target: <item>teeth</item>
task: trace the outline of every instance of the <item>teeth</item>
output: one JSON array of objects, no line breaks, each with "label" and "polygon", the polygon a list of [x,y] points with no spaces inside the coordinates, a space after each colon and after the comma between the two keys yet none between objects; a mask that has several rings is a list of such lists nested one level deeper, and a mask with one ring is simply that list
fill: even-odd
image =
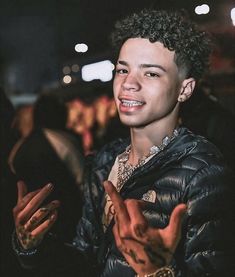
[{"label": "teeth", "polygon": [[132,106],[139,106],[143,105],[143,102],[131,100],[121,100],[122,105],[131,107]]}]

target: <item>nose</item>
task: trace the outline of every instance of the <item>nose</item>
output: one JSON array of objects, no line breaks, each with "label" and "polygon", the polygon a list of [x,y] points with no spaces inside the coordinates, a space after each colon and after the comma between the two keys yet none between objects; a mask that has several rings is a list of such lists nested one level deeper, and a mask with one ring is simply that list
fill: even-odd
[{"label": "nose", "polygon": [[140,88],[141,87],[139,82],[137,78],[132,74],[128,74],[124,80],[122,85],[122,89],[128,91],[138,91]]}]

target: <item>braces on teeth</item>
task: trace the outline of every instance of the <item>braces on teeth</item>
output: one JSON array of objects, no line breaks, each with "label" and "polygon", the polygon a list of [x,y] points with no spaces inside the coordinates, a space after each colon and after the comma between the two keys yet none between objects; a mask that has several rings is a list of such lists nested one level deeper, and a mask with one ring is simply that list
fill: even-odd
[{"label": "braces on teeth", "polygon": [[128,106],[139,106],[143,104],[144,103],[137,101],[133,101],[123,100],[121,101],[123,105]]}]

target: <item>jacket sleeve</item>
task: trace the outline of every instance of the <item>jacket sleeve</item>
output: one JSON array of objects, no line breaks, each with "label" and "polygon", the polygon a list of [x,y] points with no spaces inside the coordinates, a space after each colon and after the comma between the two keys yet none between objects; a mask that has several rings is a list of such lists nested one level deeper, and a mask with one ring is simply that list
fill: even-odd
[{"label": "jacket sleeve", "polygon": [[84,197],[84,201],[82,217],[77,226],[76,236],[73,241],[73,245],[81,252],[86,256],[88,260],[92,260],[93,267],[97,267],[97,253],[99,249],[101,242],[101,237],[103,236],[103,232],[100,220],[100,214],[102,214],[102,210],[101,205],[104,192],[104,188],[100,185],[102,182],[102,178],[95,173],[94,166],[94,159],[87,159],[86,166],[86,170],[84,174],[84,191],[83,189]]},{"label": "jacket sleeve", "polygon": [[220,276],[235,276],[231,273],[232,269],[232,240],[234,243],[234,235],[232,216],[234,193],[234,179],[223,166],[217,165],[206,165],[195,173],[191,179],[184,193],[184,199],[188,207],[188,217],[186,221],[186,232],[183,234],[185,242],[183,246],[184,250],[184,264],[183,268],[186,268],[180,276],[192,276],[198,277],[209,276],[213,277]]},{"label": "jacket sleeve", "polygon": [[12,239],[13,249],[17,256],[19,262],[23,268],[28,270],[37,275],[34,276],[48,276],[52,274],[55,276],[77,276],[78,272],[80,277],[94,276],[93,267],[91,267],[89,262],[84,254],[76,248],[74,244],[64,243],[58,241],[53,237],[49,233],[47,236],[39,247],[29,250],[24,250],[20,245],[15,234],[13,234]]}]

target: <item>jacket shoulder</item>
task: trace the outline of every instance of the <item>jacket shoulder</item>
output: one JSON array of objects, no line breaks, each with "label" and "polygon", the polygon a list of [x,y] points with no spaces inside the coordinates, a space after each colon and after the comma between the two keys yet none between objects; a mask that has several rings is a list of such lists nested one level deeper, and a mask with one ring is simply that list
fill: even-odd
[{"label": "jacket shoulder", "polygon": [[181,137],[178,143],[179,144],[181,149],[185,149],[185,158],[183,161],[187,166],[188,167],[192,167],[192,169],[196,170],[200,168],[205,166],[216,165],[216,164],[223,167],[225,163],[222,153],[220,151],[214,144],[204,137],[199,135],[194,134],[188,130],[184,132],[184,133]]},{"label": "jacket shoulder", "polygon": [[115,160],[116,156],[125,150],[129,143],[129,139],[125,139],[119,138],[103,146],[100,151],[97,152],[94,157],[94,163],[99,167],[104,165],[112,161],[113,160]]}]

